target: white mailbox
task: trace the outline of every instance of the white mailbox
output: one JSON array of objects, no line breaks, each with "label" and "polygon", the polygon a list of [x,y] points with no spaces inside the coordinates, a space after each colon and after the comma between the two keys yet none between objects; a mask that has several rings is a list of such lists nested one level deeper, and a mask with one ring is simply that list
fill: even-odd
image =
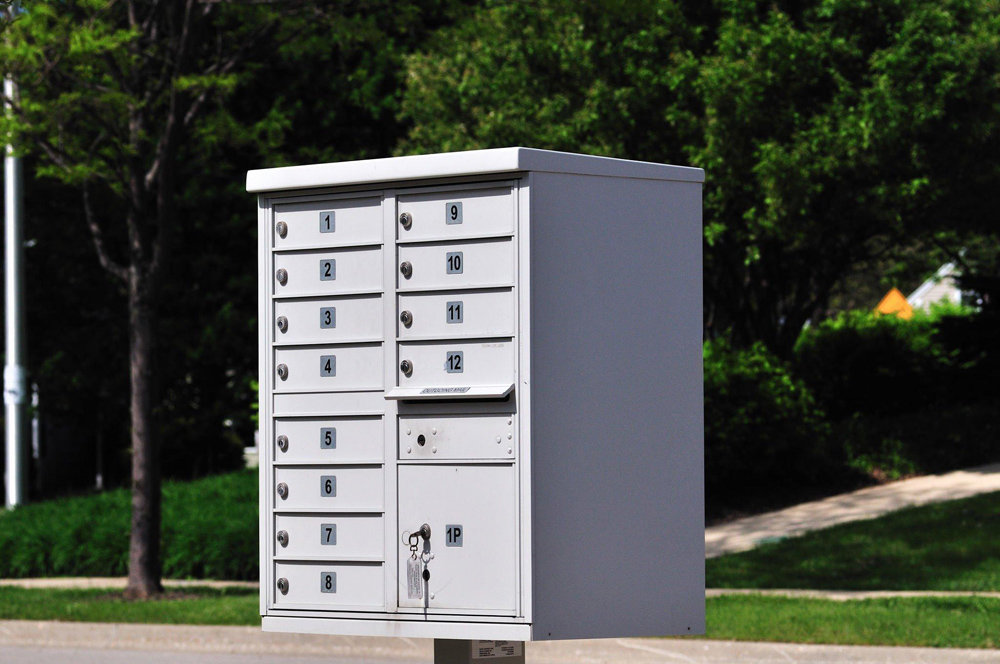
[{"label": "white mailbox", "polygon": [[246,187],[259,195],[261,482],[261,613],[266,631],[515,641],[703,633],[704,627],[701,170],[521,148],[510,148],[251,171]]}]

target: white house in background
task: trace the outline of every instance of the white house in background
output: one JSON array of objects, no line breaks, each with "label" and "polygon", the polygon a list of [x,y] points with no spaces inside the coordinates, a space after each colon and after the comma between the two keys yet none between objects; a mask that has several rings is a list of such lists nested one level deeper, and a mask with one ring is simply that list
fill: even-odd
[{"label": "white house in background", "polygon": [[956,282],[957,268],[954,263],[950,262],[942,265],[935,274],[923,283],[907,297],[907,301],[914,309],[929,310],[932,305],[943,302],[948,302],[957,304],[961,303],[961,291]]}]

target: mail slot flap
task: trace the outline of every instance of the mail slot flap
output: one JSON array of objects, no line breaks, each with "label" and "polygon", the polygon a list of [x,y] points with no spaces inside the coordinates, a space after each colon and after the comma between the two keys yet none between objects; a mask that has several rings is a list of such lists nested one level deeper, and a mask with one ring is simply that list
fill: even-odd
[{"label": "mail slot flap", "polygon": [[400,388],[470,387],[475,386],[506,386],[514,383],[514,342],[510,340],[479,342],[463,342],[457,341],[434,343],[408,342],[399,344],[400,365],[397,369]]},{"label": "mail slot flap", "polygon": [[426,459],[492,460],[496,459],[513,460],[516,455],[516,430],[514,416],[510,414],[494,415],[481,414],[468,416],[434,416],[400,417],[398,437],[399,443],[399,458],[403,460]]},{"label": "mail slot flap", "polygon": [[[382,609],[385,604],[385,584],[382,564],[346,563],[315,563],[279,562],[274,565],[275,586],[273,593],[275,607],[280,608],[362,610]],[[279,589],[283,579],[285,592]]]},{"label": "mail slot flap", "polygon": [[513,242],[510,238],[502,240],[416,245],[403,245],[398,248],[399,263],[398,280],[398,289],[402,291],[429,289],[457,289],[508,286],[513,284]]},{"label": "mail slot flap", "polygon": [[382,417],[332,418],[312,417],[308,418],[277,418],[274,425],[274,462],[279,463],[322,463],[326,464],[347,463],[381,463],[384,457],[384,430]]},{"label": "mail slot flap", "polygon": [[[399,607],[421,609],[427,601],[429,608],[512,611],[516,609],[516,576],[518,544],[516,512],[516,475],[514,465],[423,465],[399,466],[399,495],[409,497],[399,503],[398,572]],[[418,599],[408,586],[406,569],[408,552],[401,535],[426,523],[431,529],[429,549],[434,556],[429,562],[430,577]]]},{"label": "mail slot flap", "polygon": [[382,302],[381,295],[369,296],[347,296],[336,298],[317,298],[286,300],[275,300],[274,305],[275,330],[273,336],[276,343],[281,344],[357,342],[381,339],[383,330]]},{"label": "mail slot flap", "polygon": [[400,313],[400,321],[397,326],[399,339],[481,337],[511,337],[515,335],[513,290],[508,289],[501,291],[461,291],[427,294],[404,294],[399,296],[398,306]]},{"label": "mail slot flap", "polygon": [[[383,506],[383,469],[379,467],[331,467],[313,468],[279,467],[274,469],[276,493],[274,500],[275,510],[286,511],[303,509],[333,511],[342,510],[382,512]],[[285,485],[285,497],[281,496],[281,487],[277,485]]]},{"label": "mail slot flap", "polygon": [[399,196],[397,205],[399,215],[409,215],[409,219],[401,216],[397,225],[399,242],[495,236],[514,233],[514,199],[511,186],[496,188],[442,192]]},{"label": "mail slot flap", "polygon": [[367,249],[345,249],[274,253],[273,293],[276,297],[371,292],[382,292],[382,252],[380,248]]},{"label": "mail slot flap", "polygon": [[382,516],[339,514],[304,515],[277,514],[275,518],[275,533],[274,550],[276,558],[308,558],[318,560],[355,560],[364,559],[379,561],[384,560],[384,522]]},{"label": "mail slot flap", "polygon": [[381,244],[383,236],[381,197],[367,197],[365,198],[317,201],[276,205],[274,209],[274,247],[280,249],[371,244]]},{"label": "mail slot flap", "polygon": [[305,346],[274,349],[275,377],[273,383],[275,392],[311,391],[377,390],[383,387],[383,354],[381,344],[350,346]]}]

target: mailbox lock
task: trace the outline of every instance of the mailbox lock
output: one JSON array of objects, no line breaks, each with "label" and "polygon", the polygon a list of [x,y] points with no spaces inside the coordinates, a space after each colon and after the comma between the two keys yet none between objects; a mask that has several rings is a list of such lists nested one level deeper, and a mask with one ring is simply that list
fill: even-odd
[{"label": "mailbox lock", "polygon": [[281,452],[286,452],[288,448],[288,440],[287,436],[283,435],[278,435],[276,442],[278,447]]},{"label": "mailbox lock", "polygon": [[403,228],[407,230],[411,227],[413,219],[410,213],[405,212],[399,215],[399,222]]},{"label": "mailbox lock", "polygon": [[286,547],[289,541],[289,537],[287,531],[282,530],[277,532],[276,537],[277,541],[282,547]]},{"label": "mailbox lock", "polygon": [[413,320],[412,312],[404,310],[400,315],[400,320],[405,327],[411,327]]},{"label": "mailbox lock", "polygon": [[282,238],[286,238],[288,228],[287,223],[283,221],[279,221],[276,225],[276,231],[278,235]]},{"label": "mailbox lock", "polygon": [[276,488],[278,496],[283,499],[287,498],[288,494],[288,489],[287,484],[283,483],[279,483]]},{"label": "mailbox lock", "polygon": [[287,331],[288,327],[288,322],[286,317],[280,315],[276,321],[277,328],[283,333]]},{"label": "mailbox lock", "polygon": [[277,367],[277,374],[280,379],[283,380],[287,379],[288,375],[288,370],[287,365],[283,364],[279,364]]},{"label": "mailbox lock", "polygon": [[417,531],[410,533],[404,533],[404,540],[409,546],[412,551],[416,551],[417,544],[421,538],[426,541],[429,541],[431,537],[431,529],[428,523],[424,523]]},{"label": "mailbox lock", "polygon": [[410,278],[412,274],[412,266],[409,261],[405,261],[400,264],[400,271],[404,278]]},{"label": "mailbox lock", "polygon": [[280,285],[286,285],[288,275],[286,270],[282,268],[276,271],[276,278]]},{"label": "mailbox lock", "polygon": [[426,443],[426,439],[424,435],[420,433],[417,438],[417,444],[420,446],[424,446]]},{"label": "mailbox lock", "polygon": [[289,588],[289,583],[287,579],[283,577],[277,580],[277,588],[283,595],[288,593]]},{"label": "mailbox lock", "polygon": [[403,360],[400,364],[400,369],[404,375],[409,376],[412,374],[413,368],[413,363],[409,360]]}]

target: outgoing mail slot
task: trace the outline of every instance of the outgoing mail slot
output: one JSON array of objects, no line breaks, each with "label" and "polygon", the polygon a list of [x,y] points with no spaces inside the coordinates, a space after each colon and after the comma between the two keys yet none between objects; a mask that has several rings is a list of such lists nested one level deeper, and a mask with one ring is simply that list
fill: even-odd
[{"label": "outgoing mail slot", "polygon": [[277,344],[356,342],[381,340],[383,329],[382,296],[346,296],[338,298],[275,300],[275,327],[272,337]]},{"label": "outgoing mail slot", "polygon": [[398,250],[399,260],[398,289],[407,291],[427,289],[468,288],[477,288],[513,285],[513,240],[506,239],[489,241],[400,246]]},{"label": "outgoing mail slot", "polygon": [[347,199],[276,205],[274,209],[274,247],[278,249],[343,246],[348,245],[381,244],[383,235],[382,209],[380,196],[356,199]]},{"label": "outgoing mail slot", "polygon": [[315,560],[363,560],[382,561],[384,556],[384,524],[382,516],[333,514],[313,515],[295,515],[277,514],[275,518],[275,533],[284,533],[280,542],[276,537],[274,544],[275,557],[281,559],[307,558]]},{"label": "outgoing mail slot", "polygon": [[514,234],[514,199],[510,186],[506,187],[476,190],[464,190],[413,195],[401,195],[398,200],[398,215],[410,215],[398,224],[398,237],[400,242],[484,237]]},{"label": "outgoing mail slot", "polygon": [[[426,602],[430,609],[462,609],[512,611],[516,608],[517,587],[515,581],[517,565],[516,472],[512,465],[477,466],[471,465],[425,465],[399,466],[399,495],[407,497],[399,502],[398,573],[398,594],[400,607],[422,610]],[[435,556],[427,562],[430,576],[418,598],[408,587],[406,566],[409,553],[401,535],[418,529],[424,522],[431,527],[430,552]]]},{"label": "outgoing mail slot", "polygon": [[281,418],[275,420],[274,433],[274,462],[280,464],[311,463],[333,464],[340,463],[382,463],[384,456],[384,433],[382,417],[334,418]]},{"label": "outgoing mail slot", "polygon": [[[275,608],[321,609],[358,610],[383,609],[385,604],[385,589],[383,568],[381,564],[345,563],[309,563],[285,562],[274,564],[275,587],[272,594]],[[283,579],[285,591],[278,589]]]},{"label": "outgoing mail slot", "polygon": [[400,339],[480,337],[505,337],[514,335],[514,299],[512,290],[498,291],[458,291],[445,293],[400,295],[398,308],[402,318],[398,325],[398,335]]},{"label": "outgoing mail slot", "polygon": [[353,346],[309,346],[285,348],[275,348],[274,353],[276,374],[273,381],[275,392],[373,390],[381,389],[383,384],[383,357],[381,344]]},{"label": "outgoing mail slot", "polygon": [[[508,339],[503,341],[423,343],[403,343],[399,345],[400,368],[398,368],[399,386],[406,388],[481,386],[510,386],[514,381],[514,343]],[[406,367],[411,369],[409,375],[403,371]],[[402,366],[404,361],[409,361],[409,367]]]},{"label": "outgoing mail slot", "polygon": [[325,295],[347,293],[382,292],[382,253],[379,248],[371,249],[345,249],[287,253],[274,253],[273,293],[277,297],[311,295]]},{"label": "outgoing mail slot", "polygon": [[277,491],[274,497],[275,510],[288,511],[306,509],[317,511],[334,511],[343,510],[381,512],[383,504],[383,471],[381,467],[310,467],[306,468],[280,467],[275,469],[275,484],[286,486],[284,499]]},{"label": "outgoing mail slot", "polygon": [[513,460],[517,453],[515,420],[512,414],[484,415],[399,417],[399,458],[403,460],[426,459],[489,460],[502,459]]}]

